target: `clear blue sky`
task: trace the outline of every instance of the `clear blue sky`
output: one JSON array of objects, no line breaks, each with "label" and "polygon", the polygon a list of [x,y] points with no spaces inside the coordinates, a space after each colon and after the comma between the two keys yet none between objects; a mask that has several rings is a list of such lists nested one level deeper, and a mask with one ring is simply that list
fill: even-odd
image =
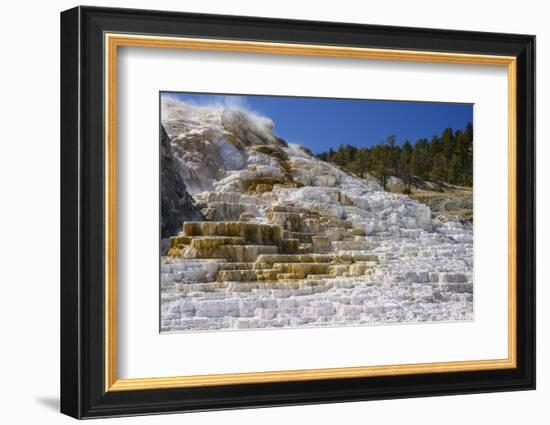
[{"label": "clear blue sky", "polygon": [[291,143],[298,143],[306,146],[316,153],[336,148],[341,144],[348,144],[356,146],[371,146],[391,135],[396,135],[398,145],[407,140],[414,142],[421,138],[430,138],[435,134],[441,134],[445,128],[450,127],[454,130],[463,129],[468,121],[473,122],[473,104],[390,101],[294,97],[196,94],[186,93],[164,93],[162,94],[201,106],[220,106],[239,107],[270,118],[275,122],[275,134]]}]

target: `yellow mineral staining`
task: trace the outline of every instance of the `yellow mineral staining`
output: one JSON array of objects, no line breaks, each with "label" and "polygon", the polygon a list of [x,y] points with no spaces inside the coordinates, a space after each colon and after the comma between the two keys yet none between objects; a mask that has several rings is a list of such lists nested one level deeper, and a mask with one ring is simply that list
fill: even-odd
[{"label": "yellow mineral staining", "polygon": [[[292,255],[279,254],[275,255],[261,255],[256,259],[256,264],[268,264],[272,265],[276,263],[300,263],[323,262],[329,262],[332,260],[332,256],[310,255]],[[316,261],[313,259],[318,257],[319,261]],[[325,261],[322,260],[324,257]]]},{"label": "yellow mineral staining", "polygon": [[288,157],[287,153],[277,146],[273,145],[258,145],[250,147],[250,150],[253,150],[275,158],[281,161],[287,161]]},{"label": "yellow mineral staining", "polygon": [[353,229],[352,230],[352,234],[355,236],[365,236],[365,230],[362,228],[355,228]]},{"label": "yellow mineral staining", "polygon": [[353,251],[347,251],[349,252],[341,253],[337,257],[343,261],[351,261],[355,262],[360,261],[367,261],[376,262],[378,261],[378,257],[376,255],[366,254],[360,251],[355,252]]},{"label": "yellow mineral staining", "polygon": [[274,186],[273,184],[265,184],[261,183],[256,185],[255,190],[258,193],[263,193],[272,191]]},{"label": "yellow mineral staining", "polygon": [[244,243],[244,239],[241,237],[215,236],[205,236],[203,237],[199,237],[191,238],[190,243],[191,247],[202,249],[217,248],[222,245],[240,245]]},{"label": "yellow mineral staining", "polygon": [[313,253],[314,251],[313,244],[300,244],[299,251],[300,254],[306,254]]},{"label": "yellow mineral staining", "polygon": [[191,242],[192,238],[187,236],[174,236],[170,238],[170,243],[169,247],[172,248],[176,248],[181,245],[185,244],[189,244]]},{"label": "yellow mineral staining", "polygon": [[322,225],[319,219],[315,218],[305,218],[302,222],[302,224],[303,228],[306,233],[312,233],[317,234],[319,233],[322,226]]},{"label": "yellow mineral staining", "polygon": [[282,239],[280,244],[281,248],[281,252],[284,254],[298,254],[299,252],[299,239]]},{"label": "yellow mineral staining", "polygon": [[183,246],[178,246],[180,247],[169,248],[166,255],[170,258],[178,258],[184,248]]},{"label": "yellow mineral staining", "polygon": [[287,230],[283,231],[283,236],[284,238],[293,239],[297,239],[302,243],[311,243],[312,241],[312,237],[315,234],[309,233],[286,231]]},{"label": "yellow mineral staining", "polygon": [[338,200],[342,206],[351,206],[353,205],[353,201],[347,196],[343,192],[339,191],[338,195]]},{"label": "yellow mineral staining", "polygon": [[235,281],[241,282],[254,281],[256,280],[256,272],[251,270],[221,270],[218,274],[217,280],[220,282]]},{"label": "yellow mineral staining", "polygon": [[180,251],[179,258],[190,259],[224,259],[229,262],[254,262],[258,256],[264,254],[278,253],[278,247],[273,245],[222,245],[215,248],[196,248],[189,246]]},{"label": "yellow mineral staining", "polygon": [[229,220],[238,220],[242,214],[251,213],[255,210],[255,206],[251,205],[235,203],[219,202],[209,202],[207,207],[201,210],[202,215],[209,221],[222,220],[224,221]]},{"label": "yellow mineral staining", "polygon": [[265,244],[277,245],[281,238],[281,230],[280,226],[269,225],[265,224],[249,223],[237,221],[226,221],[224,222],[186,222],[183,226],[183,231],[184,235],[193,237],[198,236],[228,236],[244,238],[247,243],[258,244],[260,245]]},{"label": "yellow mineral staining", "polygon": [[[269,156],[277,161],[281,169],[283,179],[273,184],[279,186],[294,187],[294,188],[303,186],[304,185],[295,181],[292,174],[293,169],[293,165],[288,155],[280,146],[274,145],[258,145],[252,146],[249,149]],[[261,193],[260,189],[257,184],[255,191]],[[250,188],[245,190],[250,191]]]},{"label": "yellow mineral staining", "polygon": [[367,249],[368,245],[367,242],[358,240],[345,240],[343,241],[333,241],[331,244],[333,248],[337,251],[359,250],[363,250]]},{"label": "yellow mineral staining", "polygon": [[286,188],[299,188],[304,186],[298,182],[292,181],[284,181],[286,182],[278,183],[277,183],[273,185],[273,189]]},{"label": "yellow mineral staining", "polygon": [[258,281],[276,281],[277,279],[277,271],[272,269],[267,269],[265,270],[261,270],[255,271],[256,275]]},{"label": "yellow mineral staining", "polygon": [[233,134],[229,132],[225,132],[224,135],[225,139],[228,141],[239,150],[243,150],[245,148],[244,147],[238,138],[238,137]]},{"label": "yellow mineral staining", "polygon": [[174,237],[170,237],[169,249],[168,250],[167,256],[170,257],[177,257],[182,249],[184,248],[184,245],[188,244],[191,242],[192,238],[187,236],[172,236]]},{"label": "yellow mineral staining", "polygon": [[271,211],[266,214],[266,217],[270,223],[281,225],[286,230],[298,232],[302,230],[303,226],[303,222],[304,218],[302,214],[285,212],[281,212]]},{"label": "yellow mineral staining", "polygon": [[255,217],[253,214],[249,213],[242,213],[239,218],[239,221],[247,222],[255,219]]},{"label": "yellow mineral staining", "polygon": [[358,262],[354,263],[350,266],[349,271],[350,275],[354,277],[362,276],[366,274],[369,274],[373,272],[378,262],[374,261],[365,261],[363,262]]},{"label": "yellow mineral staining", "polygon": [[257,177],[241,181],[244,191],[249,194],[260,193],[267,192],[272,190],[275,184],[284,184],[285,182],[284,180],[267,177]]},{"label": "yellow mineral staining", "polygon": [[[310,210],[290,206],[272,206],[266,217],[271,224],[256,223],[253,216],[245,217],[247,220],[232,221],[184,222],[182,235],[171,238],[168,257],[188,259],[221,259],[216,279],[218,285],[231,283],[232,290],[250,290],[263,285],[284,287],[321,284],[323,280],[339,277],[357,277],[371,273],[379,260],[367,252],[369,241],[365,238],[353,239],[353,227],[349,222],[332,217],[320,216]],[[313,228],[324,234],[303,231]]]},{"label": "yellow mineral staining", "polygon": [[286,279],[287,278],[294,279],[303,279],[309,275],[322,274],[327,274],[329,271],[330,265],[325,263],[275,263],[272,268],[278,272],[278,273],[287,275]]},{"label": "yellow mineral staining", "polygon": [[350,229],[354,226],[352,222],[348,220],[344,220],[333,217],[321,217],[321,222],[324,226],[332,228],[339,228]]},{"label": "yellow mineral staining", "polygon": [[237,262],[229,263],[223,263],[223,262],[219,264],[219,269],[222,270],[253,270],[254,263],[249,262],[247,263],[241,263]]},{"label": "yellow mineral staining", "polygon": [[313,236],[312,238],[312,242],[313,250],[316,252],[325,252],[330,250],[331,248],[331,242],[329,238],[325,236]]}]

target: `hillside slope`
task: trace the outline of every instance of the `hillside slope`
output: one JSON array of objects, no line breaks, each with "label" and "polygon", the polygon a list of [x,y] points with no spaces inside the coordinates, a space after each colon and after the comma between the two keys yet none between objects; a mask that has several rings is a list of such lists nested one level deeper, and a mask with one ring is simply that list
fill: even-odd
[{"label": "hillside slope", "polygon": [[[415,178],[410,188],[410,197],[430,207],[432,218],[438,218],[442,220],[450,220],[454,221],[459,220],[473,222],[473,188],[454,185],[447,183],[436,183]],[[400,178],[393,176],[387,181],[386,190],[396,193],[403,193],[405,188]]]},{"label": "hillside slope", "polygon": [[373,179],[361,179],[318,159],[303,147],[283,141],[273,134],[273,121],[241,110],[197,107],[170,99],[162,99],[162,123],[171,141],[171,149],[182,179],[207,221],[184,223],[182,230],[171,238],[167,256],[162,258],[161,271],[162,306],[161,329],[166,331],[332,325],[414,321],[469,320],[473,316],[472,231],[458,222],[445,223],[432,219],[429,207],[406,196],[383,191]]}]

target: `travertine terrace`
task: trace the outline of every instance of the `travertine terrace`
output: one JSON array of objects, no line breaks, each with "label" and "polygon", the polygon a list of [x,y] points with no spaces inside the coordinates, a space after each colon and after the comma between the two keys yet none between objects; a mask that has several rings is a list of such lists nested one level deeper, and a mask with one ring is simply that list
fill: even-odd
[{"label": "travertine terrace", "polygon": [[165,332],[198,330],[350,325],[404,322],[471,320],[473,316],[473,235],[471,226],[459,221],[441,221],[432,218],[428,207],[405,196],[384,192],[373,179],[361,179],[316,158],[307,149],[274,137],[272,120],[238,109],[197,107],[163,97],[162,124],[171,141],[171,150],[182,178],[204,220],[183,222],[180,233],[171,236],[161,259],[161,330]]}]

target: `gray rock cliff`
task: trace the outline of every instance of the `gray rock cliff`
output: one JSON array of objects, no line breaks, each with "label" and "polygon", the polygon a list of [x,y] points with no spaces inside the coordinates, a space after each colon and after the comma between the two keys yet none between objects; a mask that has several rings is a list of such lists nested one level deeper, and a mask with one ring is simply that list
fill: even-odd
[{"label": "gray rock cliff", "polygon": [[197,221],[202,219],[201,215],[194,203],[192,198],[186,190],[186,185],[177,170],[177,165],[173,156],[170,144],[170,140],[163,126],[161,126],[161,151],[160,149],[161,160],[161,238],[165,238],[176,235],[181,231],[183,222],[189,220]]}]

